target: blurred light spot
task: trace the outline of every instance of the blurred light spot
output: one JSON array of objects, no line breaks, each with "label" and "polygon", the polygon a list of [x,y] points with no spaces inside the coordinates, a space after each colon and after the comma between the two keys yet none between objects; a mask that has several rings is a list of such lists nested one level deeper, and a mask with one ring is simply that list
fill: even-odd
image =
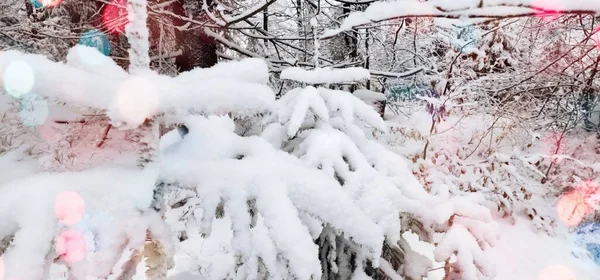
[{"label": "blurred light spot", "polygon": [[534,14],[539,18],[546,21],[552,21],[558,18],[561,14],[562,9],[562,5],[561,0],[533,0],[531,6],[534,10]]},{"label": "blurred light spot", "polygon": [[600,50],[600,27],[592,31],[594,32],[591,37],[597,49]]},{"label": "blurred light spot", "polygon": [[58,139],[59,134],[54,126],[54,124],[52,120],[46,119],[46,121],[40,126],[39,131],[41,135],[45,140],[49,141],[53,141],[57,139]]},{"label": "blurred light spot", "polygon": [[570,226],[577,226],[585,217],[593,212],[600,202],[600,192],[598,186],[595,182],[587,181],[583,181],[577,186],[575,190],[569,192],[562,197],[561,198],[557,206],[557,211],[560,218],[564,223]]},{"label": "blurred light spot", "polygon": [[64,1],[62,0],[41,0],[42,5],[45,7],[55,7],[59,5]]},{"label": "blurred light spot", "polygon": [[62,0],[30,0],[34,8],[38,9],[41,8],[46,8],[55,7],[59,5],[64,1]]},{"label": "blurred light spot", "polygon": [[98,50],[98,51],[106,56],[110,56],[111,49],[110,42],[108,38],[102,31],[96,30],[90,30],[85,32],[79,40],[79,44],[82,45],[92,47]]},{"label": "blurred light spot", "polygon": [[37,0],[31,0],[31,2],[34,8],[42,8],[43,6],[43,4]]},{"label": "blurred light spot", "polygon": [[105,28],[112,33],[120,34],[125,32],[125,27],[128,23],[127,14],[127,7],[126,9],[127,1],[125,0],[111,0],[110,4],[106,5],[102,12],[102,22]]},{"label": "blurred light spot", "polygon": [[4,261],[2,256],[0,256],[0,280],[3,280],[4,277],[5,267]]},{"label": "blurred light spot", "polygon": [[576,275],[572,270],[565,266],[561,265],[552,265],[542,270],[538,277],[538,280],[576,280]]},{"label": "blurred light spot", "polygon": [[564,223],[570,226],[574,226],[579,224],[583,219],[587,215],[591,212],[591,208],[586,205],[583,201],[583,199],[578,192],[570,192],[563,196],[560,200],[557,206],[557,211],[560,218]]},{"label": "blurred light spot", "polygon": [[28,94],[19,99],[19,115],[23,124],[30,127],[38,126],[44,123],[48,116],[49,109],[46,100],[40,96],[35,94]]},{"label": "blurred light spot", "polygon": [[86,250],[86,243],[83,234],[76,230],[67,230],[62,232],[58,238],[57,238],[55,246],[57,254],[68,263],[74,263],[82,260],[85,258]]},{"label": "blurred light spot", "polygon": [[150,118],[156,111],[158,104],[158,94],[153,83],[148,79],[138,76],[133,76],[125,81],[118,90],[117,95],[117,107],[120,114],[127,123],[142,123],[146,118]]},{"label": "blurred light spot", "polygon": [[73,225],[78,223],[82,218],[84,214],[85,205],[84,201],[78,193],[71,191],[67,191],[58,194],[55,200],[54,206],[55,214],[60,221],[64,224],[69,225]]},{"label": "blurred light spot", "polygon": [[19,98],[24,95],[28,94],[33,88],[35,79],[33,70],[25,61],[18,60],[10,63],[7,67],[4,72],[3,79],[3,83],[5,91],[14,97]]}]

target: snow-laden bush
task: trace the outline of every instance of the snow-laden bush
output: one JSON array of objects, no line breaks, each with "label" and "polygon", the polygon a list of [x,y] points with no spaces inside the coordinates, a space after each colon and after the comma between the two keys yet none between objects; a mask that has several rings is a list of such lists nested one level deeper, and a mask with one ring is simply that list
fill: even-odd
[{"label": "snow-laden bush", "polygon": [[[455,196],[445,192],[429,194],[414,176],[403,158],[370,138],[375,130],[386,130],[385,124],[371,107],[350,93],[309,86],[292,90],[273,105],[260,93],[254,98],[251,92],[261,88],[238,82],[244,89],[231,84],[229,92],[221,87],[213,88],[208,97],[193,98],[184,90],[195,85],[190,79],[157,76],[152,81],[160,90],[157,95],[166,101],[156,108],[155,114],[183,120],[190,132],[183,139],[165,149],[159,159],[159,180],[145,172],[132,170],[128,180],[141,180],[134,183],[120,182],[117,178],[125,169],[96,169],[73,173],[42,174],[28,179],[12,181],[2,187],[3,222],[8,222],[0,237],[10,243],[5,256],[6,264],[20,263],[7,269],[9,275],[38,278],[46,274],[61,247],[54,242],[67,227],[58,222],[50,208],[59,191],[76,191],[87,203],[89,237],[104,246],[88,246],[83,260],[68,263],[71,277],[105,276],[109,273],[130,275],[139,261],[147,230],[151,239],[158,239],[168,259],[170,236],[165,234],[159,214],[152,210],[154,185],[159,183],[173,185],[172,191],[190,190],[186,205],[194,214],[177,218],[178,207],[171,206],[165,217],[185,222],[179,232],[191,237],[196,229],[203,239],[210,238],[213,225],[220,225],[215,219],[219,217],[229,221],[232,234],[228,241],[232,257],[226,266],[200,262],[201,271],[214,278],[287,278],[307,279],[325,277],[409,277],[415,280],[426,275],[431,261],[413,251],[401,233],[411,230],[418,233],[422,239],[437,244],[436,261],[449,261],[452,256],[457,256],[456,269],[464,279],[477,279],[481,275],[494,275],[482,252],[495,239],[485,224],[490,220],[490,212],[466,195]],[[94,95],[130,81],[127,76],[112,78],[88,75],[95,69],[80,70],[72,66],[48,62],[39,57],[11,52],[10,56],[0,54],[2,70],[16,58],[28,62],[39,81],[35,88],[45,97],[71,100],[65,91],[74,92],[43,75],[52,75],[59,69],[82,77],[83,87],[92,92],[78,92],[79,105],[95,103],[97,110],[110,112],[116,94],[100,99]],[[266,127],[260,136],[245,137],[237,136],[235,123],[227,117],[181,117],[192,113],[246,115],[274,107],[266,121]],[[38,188],[42,179],[50,185],[35,208],[18,203]],[[134,224],[133,228],[113,224],[123,221],[95,222],[103,208],[120,209],[118,214],[106,213],[111,219],[121,217]],[[34,245],[21,245],[30,233],[41,234]],[[105,85],[95,90],[86,85],[88,79]],[[187,110],[172,110],[185,102]],[[247,100],[231,100],[229,93]],[[133,195],[131,185],[141,187]],[[167,192],[167,199],[175,195]],[[151,258],[145,264],[151,266]]]},{"label": "snow-laden bush", "polygon": [[[198,251],[192,263],[206,276],[217,279],[329,279],[402,278],[419,279],[427,275],[432,262],[413,250],[402,234],[408,231],[416,232],[422,240],[435,244],[435,261],[446,263],[447,276],[474,280],[495,275],[490,263],[486,261],[483,251],[496,240],[488,224],[492,216],[477,196],[451,192],[452,186],[440,185],[434,193],[423,187],[401,156],[387,149],[371,137],[378,131],[386,131],[386,125],[373,109],[350,93],[312,86],[294,89],[275,102],[273,91],[265,85],[268,73],[266,63],[253,59],[188,72],[177,77],[163,76],[148,70],[145,0],[129,2],[130,23],[126,29],[130,45],[131,73],[120,71],[114,62],[98,56],[93,66],[78,57],[77,52],[95,52],[85,47],[77,47],[70,52],[67,64],[52,62],[40,56],[11,51],[0,53],[0,71],[8,71],[13,63],[25,65],[27,77],[35,81],[26,91],[32,91],[48,99],[95,110],[116,128],[131,131],[131,139],[105,146],[113,158],[103,158],[97,163],[109,165],[72,173],[42,173],[27,179],[11,180],[0,188],[0,221],[7,223],[0,232],[8,276],[23,279],[37,279],[47,276],[53,262],[66,262],[70,278],[105,277],[131,278],[144,255],[148,279],[164,279],[173,262],[172,240],[162,215],[175,227],[179,240],[210,239],[214,227],[226,236],[219,241],[228,252],[217,254],[214,260],[201,260]],[[368,78],[368,70],[356,68],[349,71],[331,69],[327,71],[286,71],[297,81],[296,73],[317,77],[319,82],[348,81]],[[81,197],[86,214],[75,222],[66,222],[56,209],[57,199],[65,192]],[[159,125],[183,122],[189,130],[182,140],[167,146],[157,157]],[[267,115],[263,123],[243,124],[248,127],[266,125],[259,135],[243,137],[235,133],[241,129],[226,114],[238,120]],[[122,161],[118,143],[137,153],[137,161]],[[22,202],[27,198],[34,198],[34,205]],[[174,199],[181,193],[185,194],[183,200]],[[230,229],[224,230],[222,218]]]},{"label": "snow-laden bush", "polygon": [[[233,116],[252,116],[268,110],[272,105],[274,94],[265,84],[267,75],[265,62],[255,59],[191,71],[175,79],[146,71],[136,75],[109,70],[118,68],[111,59],[92,65],[84,61],[71,60],[66,64],[52,62],[40,56],[9,51],[0,53],[0,71],[6,74],[11,64],[18,63],[25,64],[34,83],[28,91],[34,92],[48,100],[48,116],[44,124],[30,127],[23,125],[16,105],[22,102],[22,97],[7,90],[7,79],[1,79],[3,105],[3,135],[7,141],[3,148],[2,167],[20,169],[2,178],[1,217],[0,247],[7,275],[21,279],[44,279],[52,263],[63,261],[64,240],[80,240],[86,250],[82,260],[66,260],[70,277],[75,278],[116,276],[127,278],[134,273],[144,254],[148,278],[165,277],[172,256],[170,239],[159,213],[154,210],[157,198],[153,194],[157,184],[156,169],[152,172],[132,169],[140,150],[140,139],[136,140],[133,136],[144,136],[136,126],[148,118],[167,123],[189,114],[229,113]],[[53,208],[57,195],[65,191],[76,192],[86,204],[85,212],[90,217],[83,223],[95,228],[85,234],[89,237],[84,241],[68,227],[57,221]],[[160,106],[140,106],[149,102],[136,102],[131,107],[131,94],[140,98],[158,98]],[[58,171],[84,171],[76,172],[42,174],[26,179],[18,179],[39,170]],[[258,71],[242,77],[235,74],[250,68]],[[142,137],[146,144],[158,143],[158,139]],[[63,162],[57,153],[69,154],[69,162]],[[35,197],[36,204],[22,203]],[[26,241],[33,235],[37,241],[30,243]],[[74,54],[83,47],[76,47],[69,53]],[[124,106],[121,101],[124,97],[130,100]],[[65,232],[74,238],[62,238]],[[109,166],[101,170],[96,166]],[[90,117],[86,112],[95,112]],[[108,210],[121,209],[114,213]],[[153,242],[146,243],[146,237]]]},{"label": "snow-laden bush", "polygon": [[[331,232],[326,224],[317,241],[320,247],[323,270],[329,278],[337,276],[342,278],[366,276],[365,271],[372,277],[385,276],[392,278],[401,275],[416,279],[427,275],[428,261],[412,250],[400,234],[409,230],[417,231],[422,239],[440,243],[436,251],[436,261],[446,261],[457,252],[465,259],[458,262],[462,276],[466,279],[477,279],[477,275],[493,275],[493,270],[481,254],[487,243],[493,245],[495,238],[491,230],[484,225],[491,220],[489,211],[474,200],[465,196],[452,197],[447,193],[437,196],[427,193],[414,176],[403,158],[387,149],[370,137],[377,131],[386,131],[386,125],[377,113],[368,105],[350,93],[319,87],[308,86],[294,89],[284,95],[276,104],[276,111],[263,134],[276,147],[296,156],[313,168],[320,169],[339,184],[381,229],[385,236],[384,253],[380,260],[364,259],[365,254],[342,235]],[[433,234],[439,228],[452,231],[452,235],[434,241]],[[382,268],[373,273],[373,267],[377,267],[378,262]]]}]

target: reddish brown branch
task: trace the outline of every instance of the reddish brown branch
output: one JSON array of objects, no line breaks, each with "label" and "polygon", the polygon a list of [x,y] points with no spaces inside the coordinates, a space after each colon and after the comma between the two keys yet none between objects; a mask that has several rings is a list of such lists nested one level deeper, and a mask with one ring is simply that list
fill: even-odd
[{"label": "reddish brown branch", "polygon": [[107,139],[107,136],[109,132],[112,127],[112,125],[110,124],[108,124],[105,129],[105,131],[104,131],[102,140],[98,143],[97,147],[100,148],[104,143]]}]

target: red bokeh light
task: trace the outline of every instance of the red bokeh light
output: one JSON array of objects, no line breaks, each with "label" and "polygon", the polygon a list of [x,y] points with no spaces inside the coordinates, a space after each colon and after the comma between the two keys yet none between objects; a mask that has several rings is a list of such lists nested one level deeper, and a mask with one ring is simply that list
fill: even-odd
[{"label": "red bokeh light", "polygon": [[600,194],[600,190],[597,183],[590,181],[583,181],[577,186],[575,190],[569,192],[560,199],[556,209],[559,217],[563,222],[569,226],[576,226],[588,215],[592,213],[598,206]]},{"label": "red bokeh light", "polygon": [[58,194],[55,200],[54,207],[55,213],[57,218],[64,224],[69,225],[73,225],[78,223],[82,218],[84,214],[85,203],[81,196],[75,192],[67,191]]},{"label": "red bokeh light", "polygon": [[562,5],[561,0],[532,0],[531,6],[534,10],[535,15],[539,18],[546,21],[552,21],[558,18],[561,14],[562,9]]},{"label": "red bokeh light", "polygon": [[86,243],[83,235],[81,232],[74,230],[68,230],[61,233],[58,237],[56,241],[56,251],[59,256],[59,258],[64,260],[69,263],[79,262],[85,258],[86,250]]},{"label": "red bokeh light", "polygon": [[127,15],[127,0],[111,0],[110,4],[106,5],[102,12],[102,22],[104,26],[108,31],[112,33],[121,34],[125,32],[125,28],[128,22]]}]

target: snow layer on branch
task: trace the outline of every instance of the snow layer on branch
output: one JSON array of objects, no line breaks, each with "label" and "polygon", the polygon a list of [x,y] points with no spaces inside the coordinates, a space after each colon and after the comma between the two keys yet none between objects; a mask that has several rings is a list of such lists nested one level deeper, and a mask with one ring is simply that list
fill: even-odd
[{"label": "snow layer on branch", "polygon": [[175,79],[180,83],[196,83],[199,81],[203,81],[218,78],[228,78],[245,82],[261,84],[267,84],[269,76],[268,66],[265,60],[257,58],[246,58],[238,61],[231,61],[223,63],[219,63],[212,67],[208,68],[197,68],[190,71],[179,74]]},{"label": "snow layer on branch", "polygon": [[[24,62],[32,71],[33,87],[31,92],[79,106],[84,106],[96,108],[106,108],[111,99],[111,96],[116,90],[119,80],[112,79],[98,76],[64,64],[51,61],[42,55],[28,54],[13,50],[0,52],[0,72],[4,78],[7,76],[7,68],[13,63]],[[3,78],[0,82],[4,85],[8,82]],[[5,90],[3,85],[0,90]]]},{"label": "snow layer on branch", "polygon": [[[157,221],[140,213],[149,209],[157,173],[155,169],[140,171],[139,169],[116,168],[98,168],[81,172],[51,173],[44,173],[12,181],[0,186],[0,239],[15,233],[12,245],[3,257],[5,264],[7,279],[47,279],[44,269],[53,260],[58,257],[57,248],[52,248],[52,241],[66,231],[75,232],[86,240],[84,244],[85,254],[83,260],[70,263],[74,279],[82,279],[87,276],[98,277],[106,277],[120,257],[119,251],[128,245],[134,248],[142,246],[146,235],[146,229],[156,228]],[[82,199],[84,204],[83,217],[77,224],[69,225],[57,219],[57,205],[62,206],[65,202],[58,198],[66,192],[72,192]]]},{"label": "snow layer on branch", "polygon": [[355,117],[367,124],[382,131],[386,131],[386,124],[377,112],[369,105],[354,95],[344,91],[325,89],[327,88],[318,88],[321,94],[325,100],[332,113],[332,117],[339,116],[348,124],[355,122]]},{"label": "snow layer on branch", "polygon": [[384,132],[386,125],[377,112],[370,106],[355,96],[348,92],[308,86],[302,89],[298,88],[294,89],[287,93],[277,101],[275,107],[277,123],[271,123],[263,133],[263,136],[276,145],[280,145],[284,141],[295,136],[302,129],[320,123],[327,123],[331,118],[340,117],[348,124],[360,120]]},{"label": "snow layer on branch", "polygon": [[358,67],[352,67],[340,69],[324,68],[318,68],[310,70],[306,70],[298,67],[291,67],[283,70],[280,77],[283,79],[297,81],[309,84],[329,84],[351,82],[355,82],[369,79],[371,73],[366,69]]},{"label": "snow layer on branch", "polygon": [[[355,12],[351,13],[342,23],[338,29],[326,30],[321,37],[327,38],[358,26],[400,17],[423,16],[440,16],[461,17],[461,16],[482,18],[498,16],[530,15],[535,12],[552,11],[587,11],[600,13],[600,2],[595,0],[583,0],[559,1],[558,6],[556,1],[518,0],[456,0],[452,1],[442,0],[435,0],[422,2],[417,0],[397,0],[393,1],[376,2],[370,5],[365,11]],[[481,1],[482,7],[479,7]]]},{"label": "snow layer on branch", "polygon": [[96,48],[83,45],[76,45],[70,49],[66,58],[66,64],[83,70],[91,74],[97,75],[101,75],[107,78],[114,79],[123,79],[127,77],[128,73],[111,59],[98,51]]},{"label": "snow layer on branch", "polygon": [[[191,117],[186,123],[191,132],[180,142],[170,147],[163,156],[161,178],[168,182],[178,182],[185,186],[196,189],[203,201],[202,233],[211,233],[215,210],[219,202],[223,201],[225,213],[231,220],[234,233],[232,244],[235,251],[247,263],[253,263],[259,249],[250,232],[251,218],[248,213],[248,200],[255,199],[258,214],[262,219],[269,237],[261,239],[261,243],[271,243],[276,251],[262,250],[263,259],[289,263],[289,272],[279,272],[299,279],[320,278],[321,272],[317,250],[309,226],[313,230],[317,229],[306,216],[313,217],[343,233],[348,239],[362,246],[369,258],[377,261],[381,252],[384,234],[371,218],[356,205],[344,189],[332,178],[318,170],[308,167],[295,157],[275,149],[263,139],[256,137],[243,138],[233,134],[234,124],[230,119],[214,117],[207,118]],[[255,268],[243,266],[236,271],[238,276],[253,275]],[[275,252],[285,259],[275,258]],[[271,267],[280,267],[272,263]]]},{"label": "snow layer on branch", "polygon": [[353,95],[366,102],[366,103],[370,103],[380,101],[385,101],[386,99],[385,95],[382,93],[369,90],[365,89],[358,89],[353,92]]},{"label": "snow layer on branch", "polygon": [[[238,115],[253,115],[271,110],[275,97],[273,91],[263,83],[255,83],[265,81],[266,67],[256,60],[247,60],[233,63],[237,68],[246,69],[258,67],[255,75],[231,75],[228,71],[231,67],[226,64],[209,70],[201,69],[192,70],[181,77],[173,78],[157,74],[148,70],[144,71],[140,70],[136,75],[127,75],[112,62],[106,61],[97,65],[90,65],[78,57],[77,52],[85,48],[77,47],[69,53],[69,64],[53,62],[40,55],[25,54],[17,51],[0,52],[0,77],[8,76],[3,72],[14,62],[25,63],[32,71],[33,88],[31,92],[77,106],[90,107],[109,111],[109,115],[115,124],[124,123],[134,127],[156,114],[179,111],[212,114],[223,114],[232,112]],[[203,74],[212,78],[201,82],[191,83]],[[6,82],[3,78],[0,82],[2,92]]]}]

